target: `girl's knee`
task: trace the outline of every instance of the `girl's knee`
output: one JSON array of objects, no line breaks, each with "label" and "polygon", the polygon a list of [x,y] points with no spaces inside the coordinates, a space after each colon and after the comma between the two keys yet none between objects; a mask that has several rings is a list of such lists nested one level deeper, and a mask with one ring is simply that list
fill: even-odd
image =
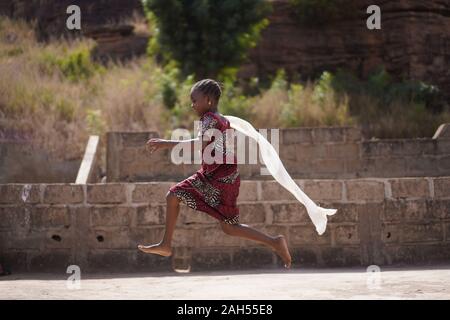
[{"label": "girl's knee", "polygon": [[178,197],[172,192],[170,191],[168,191],[166,195],[166,199],[167,203],[178,203],[179,201]]},{"label": "girl's knee", "polygon": [[223,232],[229,235],[234,235],[236,230],[236,225],[234,225],[221,221],[220,223],[221,229],[222,227]]}]

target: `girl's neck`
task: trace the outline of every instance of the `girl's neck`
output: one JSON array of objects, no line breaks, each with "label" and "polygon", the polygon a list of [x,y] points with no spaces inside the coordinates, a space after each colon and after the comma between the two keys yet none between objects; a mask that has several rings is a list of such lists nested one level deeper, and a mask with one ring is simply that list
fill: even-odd
[{"label": "girl's neck", "polygon": [[205,112],[205,113],[210,112],[218,114],[218,112],[217,107],[212,107],[212,108],[206,111]]}]

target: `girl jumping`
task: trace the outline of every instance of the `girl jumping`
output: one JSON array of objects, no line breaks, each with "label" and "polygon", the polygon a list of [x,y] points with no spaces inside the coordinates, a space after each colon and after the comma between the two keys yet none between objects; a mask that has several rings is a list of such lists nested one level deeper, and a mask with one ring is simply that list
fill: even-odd
[{"label": "girl jumping", "polygon": [[[231,163],[227,162],[209,164],[204,161],[204,149],[212,142],[214,147],[212,155],[217,151],[223,154],[224,160],[232,151],[226,148],[225,130],[231,128],[228,120],[218,112],[218,104],[222,93],[221,88],[217,81],[210,79],[204,79],[194,84],[189,94],[192,102],[191,106],[200,117],[200,128],[198,138],[187,140],[169,140],[154,138],[146,142],[151,154],[158,149],[171,148],[180,143],[188,144],[192,151],[194,142],[202,141],[202,159],[201,168],[191,176],[169,188],[166,198],[167,205],[164,237],[159,243],[147,246],[139,244],[138,249],[144,252],[166,256],[172,256],[171,242],[179,211],[180,200],[194,210],[205,212],[219,221],[221,228],[227,235],[240,237],[260,242],[275,251],[282,258],[285,268],[291,268],[291,258],[284,235],[271,236],[239,222],[239,209],[236,204],[239,193],[240,181],[236,155],[232,154],[235,160]],[[222,134],[219,139],[212,137],[209,129],[218,129]]]}]

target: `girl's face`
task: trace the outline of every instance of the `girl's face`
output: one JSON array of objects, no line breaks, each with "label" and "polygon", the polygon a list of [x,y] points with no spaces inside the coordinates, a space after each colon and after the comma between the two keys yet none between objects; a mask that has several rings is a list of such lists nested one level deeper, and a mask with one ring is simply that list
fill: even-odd
[{"label": "girl's face", "polygon": [[213,104],[212,103],[211,99],[198,90],[195,90],[191,91],[191,99],[192,103],[191,106],[199,116],[203,115],[206,112],[212,107],[209,103]]}]

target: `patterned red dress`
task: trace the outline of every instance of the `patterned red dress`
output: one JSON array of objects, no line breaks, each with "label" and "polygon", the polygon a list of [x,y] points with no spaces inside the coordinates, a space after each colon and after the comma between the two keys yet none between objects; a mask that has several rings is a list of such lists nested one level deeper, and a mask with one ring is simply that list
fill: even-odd
[{"label": "patterned red dress", "polygon": [[[239,194],[240,181],[240,177],[237,165],[236,156],[233,151],[226,148],[226,140],[227,138],[225,130],[231,128],[228,120],[215,113],[208,111],[200,117],[199,130],[199,138],[208,137],[208,143],[202,150],[202,159],[201,168],[196,172],[184,180],[170,187],[169,191],[176,195],[179,199],[192,209],[204,212],[217,219],[225,222],[229,224],[239,224],[239,209],[236,204],[237,198]],[[215,152],[221,152],[222,162],[218,161],[214,161],[210,164],[205,161],[205,150],[209,147],[208,151],[215,159]],[[220,131],[220,135],[214,135],[210,129],[216,129]],[[233,159],[233,163],[226,163],[226,157]]]}]

